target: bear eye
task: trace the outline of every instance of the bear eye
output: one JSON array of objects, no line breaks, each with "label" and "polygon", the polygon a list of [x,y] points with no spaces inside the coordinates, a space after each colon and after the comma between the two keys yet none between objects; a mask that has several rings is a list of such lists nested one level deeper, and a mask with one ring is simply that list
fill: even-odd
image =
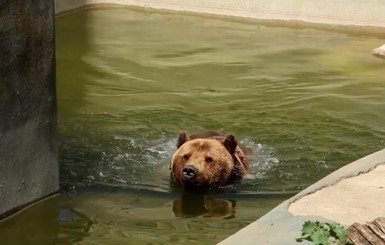
[{"label": "bear eye", "polygon": [[189,160],[190,156],[188,154],[184,154],[186,155],[183,155],[183,157],[185,160]]},{"label": "bear eye", "polygon": [[211,163],[213,160],[213,158],[211,157],[206,157],[205,160],[207,163]]}]

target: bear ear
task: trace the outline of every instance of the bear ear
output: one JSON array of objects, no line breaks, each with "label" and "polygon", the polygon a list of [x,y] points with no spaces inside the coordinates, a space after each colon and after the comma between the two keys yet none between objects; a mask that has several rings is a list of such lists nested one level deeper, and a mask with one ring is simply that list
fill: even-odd
[{"label": "bear ear", "polygon": [[226,148],[229,152],[230,154],[234,154],[238,143],[237,144],[237,140],[236,140],[234,135],[230,134],[225,137],[227,138],[225,138],[223,143]]},{"label": "bear ear", "polygon": [[186,142],[190,139],[187,133],[188,132],[182,131],[179,134],[179,135],[177,143],[177,149],[179,148]]}]

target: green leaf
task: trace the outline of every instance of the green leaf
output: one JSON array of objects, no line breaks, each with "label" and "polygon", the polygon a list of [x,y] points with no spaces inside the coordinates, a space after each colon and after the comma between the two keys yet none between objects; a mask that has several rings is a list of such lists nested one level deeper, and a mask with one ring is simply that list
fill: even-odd
[{"label": "green leaf", "polygon": [[347,230],[342,226],[338,224],[333,224],[332,227],[332,236],[333,236],[337,239],[344,242],[345,240],[346,242],[347,236]]},{"label": "green leaf", "polygon": [[332,227],[329,223],[322,223],[318,226],[321,226],[319,227],[325,230],[329,231],[333,228]]},{"label": "green leaf", "polygon": [[317,224],[315,222],[307,221],[303,224],[302,229],[301,237],[297,238],[296,241],[298,242],[302,242],[304,240],[312,241],[310,237],[315,232],[317,228]]},{"label": "green leaf", "polygon": [[318,224],[320,223],[316,222],[314,222],[308,221],[304,223],[302,229],[302,234],[303,236],[306,235],[310,236],[311,235],[318,229]]},{"label": "green leaf", "polygon": [[322,229],[318,229],[320,230],[315,231],[311,236],[312,241],[317,245],[327,245],[329,244],[328,239],[329,241],[330,232],[326,230]]},{"label": "green leaf", "polygon": [[297,242],[301,242],[304,240],[311,241],[317,245],[327,245],[331,242],[340,242],[337,244],[341,244],[350,245],[347,242],[347,230],[342,226],[336,223],[332,223],[332,224],[324,222],[314,221],[307,221],[303,224],[301,237],[296,239]]}]

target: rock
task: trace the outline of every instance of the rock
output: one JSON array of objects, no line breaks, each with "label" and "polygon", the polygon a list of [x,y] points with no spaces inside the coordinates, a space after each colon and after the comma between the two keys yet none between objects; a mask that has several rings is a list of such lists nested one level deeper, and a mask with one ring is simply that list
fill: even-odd
[{"label": "rock", "polygon": [[380,47],[374,49],[372,53],[373,55],[378,57],[385,58],[385,44]]}]

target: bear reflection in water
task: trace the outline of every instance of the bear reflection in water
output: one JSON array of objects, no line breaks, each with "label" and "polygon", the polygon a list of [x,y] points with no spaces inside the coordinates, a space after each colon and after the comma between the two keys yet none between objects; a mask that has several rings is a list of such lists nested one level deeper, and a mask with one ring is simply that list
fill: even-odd
[{"label": "bear reflection in water", "polygon": [[172,211],[176,217],[181,217],[185,218],[192,217],[217,218],[221,218],[230,219],[235,217],[235,210],[236,202],[231,200],[215,199],[204,195],[199,193],[185,193],[180,200],[174,200],[172,204]]},{"label": "bear reflection in water", "polygon": [[251,150],[238,143],[233,134],[224,135],[213,132],[208,132],[197,134],[190,136],[185,132],[181,131],[178,138],[177,149],[172,158],[170,169],[172,179],[176,184],[184,189],[194,189],[207,188],[226,185],[243,178],[247,173],[249,166]]}]

